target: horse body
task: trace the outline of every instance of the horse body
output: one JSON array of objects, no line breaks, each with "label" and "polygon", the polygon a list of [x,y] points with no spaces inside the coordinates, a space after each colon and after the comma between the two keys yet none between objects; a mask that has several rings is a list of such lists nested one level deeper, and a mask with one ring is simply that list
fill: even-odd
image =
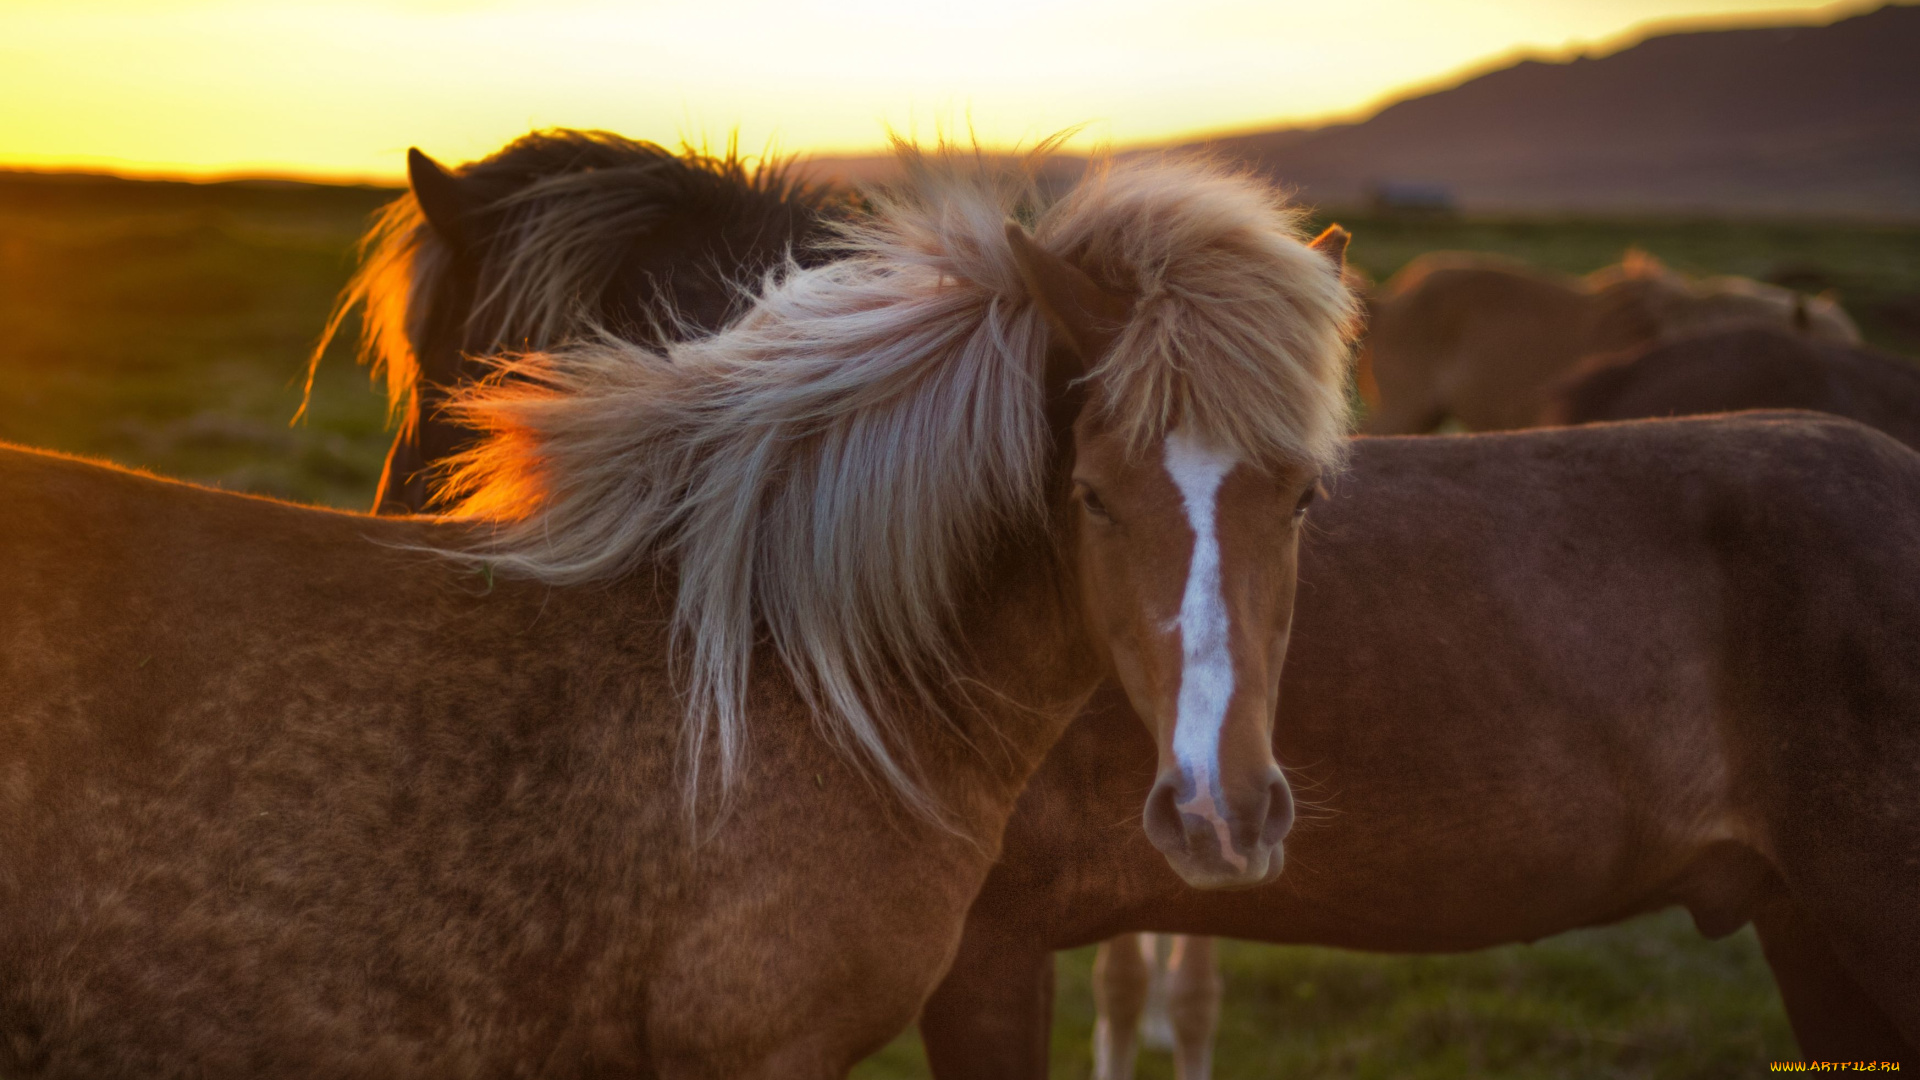
[{"label": "horse body", "polygon": [[1410,434],[1428,432],[1450,417],[1473,430],[1511,430],[1534,425],[1556,383],[1585,358],[1691,334],[1757,324],[1791,329],[1814,340],[1858,344],[1860,332],[1831,297],[1804,297],[1779,287],[1732,276],[1693,282],[1643,253],[1631,252],[1623,262],[1578,280],[1550,274],[1513,261],[1482,255],[1442,252],[1418,257],[1388,282],[1370,308],[1370,328],[1361,356],[1361,385],[1373,410],[1364,427],[1369,434]]},{"label": "horse body", "polygon": [[[635,1072],[788,1075],[842,1071],[901,1027],[942,967],[993,850],[901,816],[814,729],[803,704],[775,683],[756,691],[757,752],[720,830],[696,846],[676,801],[677,707],[664,667],[671,594],[646,581],[575,591],[479,576],[395,545],[446,542],[453,527],[362,519],[187,488],[59,459],[8,452],[0,469],[12,520],[3,547],[18,571],[0,589],[8,624],[0,764],[10,781],[0,814],[9,870],[0,883],[0,1021],[8,1030],[6,1075],[257,1074],[494,1075],[517,1067],[553,1075]],[[980,835],[992,836],[1047,728],[1029,717],[994,770],[963,754],[941,764],[946,792]],[[221,611],[219,620],[168,613]]]},{"label": "horse body", "polygon": [[1527,392],[1542,370],[1550,375],[1570,368],[1583,353],[1593,315],[1589,299],[1577,283],[1502,260],[1441,254],[1420,257],[1392,279],[1372,308],[1360,359],[1365,378],[1375,389],[1365,430],[1376,435],[1428,431],[1450,416],[1477,430],[1501,430],[1527,426],[1540,406]]},{"label": "horse body", "polygon": [[1275,730],[1276,752],[1319,804],[1289,842],[1289,872],[1256,890],[1206,894],[1180,886],[1121,812],[1149,780],[1152,755],[1115,698],[1105,694],[1061,739],[1021,799],[997,867],[973,908],[955,965],[922,1014],[922,1031],[939,1077],[1045,1075],[1051,952],[1130,931],[1163,931],[1396,952],[1456,951],[1524,941],[1682,903],[1710,936],[1754,920],[1808,1057],[1897,1059],[1920,1045],[1920,775],[1919,567],[1912,560],[1920,522],[1920,459],[1881,436],[1839,420],[1732,418],[1466,438],[1364,440],[1302,545],[1299,601]]},{"label": "horse body", "polygon": [[1920,450],[1920,372],[1911,361],[1886,353],[1766,327],[1749,327],[1682,337],[1622,356],[1606,356],[1581,369],[1554,390],[1541,419],[1553,425],[1761,409],[1807,409],[1850,418],[1887,433],[1909,446]]}]

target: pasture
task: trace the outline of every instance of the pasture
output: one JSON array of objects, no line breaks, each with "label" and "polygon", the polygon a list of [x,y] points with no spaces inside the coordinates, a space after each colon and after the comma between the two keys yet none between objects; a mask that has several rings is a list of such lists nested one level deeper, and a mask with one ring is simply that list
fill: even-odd
[{"label": "pasture", "polygon": [[[368,505],[386,446],[383,402],[339,346],[322,367],[306,420],[293,426],[307,351],[351,265],[350,246],[387,191],[272,184],[204,186],[0,176],[0,313],[9,331],[0,350],[0,439],[94,456],[225,487],[360,509]],[[1620,927],[1457,958],[1385,959],[1318,950],[1239,946],[1222,950],[1228,989],[1217,1075],[1751,1075],[1768,1059],[1796,1056],[1751,930],[1708,944],[1677,911]],[[1911,354],[1920,351],[1920,227],[1691,221],[1389,220],[1337,214],[1356,234],[1351,259],[1379,279],[1422,251],[1444,248],[1496,251],[1569,272],[1591,271],[1637,243],[1683,271],[1777,277],[1799,287],[1836,288],[1873,343]],[[1055,1039],[1056,1076],[1085,1075],[1091,1014],[1088,948],[1061,958]],[[909,1034],[855,1074],[869,1078],[925,1075]],[[1142,1076],[1169,1076],[1163,1057],[1143,1057]]]}]

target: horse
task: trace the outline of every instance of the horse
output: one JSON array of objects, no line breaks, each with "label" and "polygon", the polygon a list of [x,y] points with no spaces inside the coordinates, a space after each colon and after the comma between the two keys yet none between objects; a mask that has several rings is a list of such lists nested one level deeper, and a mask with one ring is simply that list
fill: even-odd
[{"label": "horse", "polygon": [[[476,167],[468,166],[455,175],[416,150],[410,152],[410,192],[385,211],[361,247],[372,253],[336,306],[336,313],[359,305],[369,314],[363,333],[370,347],[385,346],[373,359],[400,377],[388,385],[395,408],[417,395],[423,376],[411,356],[456,355],[445,328],[473,325],[484,312],[465,307],[479,294],[429,286],[397,291],[395,281],[437,281],[430,256],[437,246],[460,250],[473,225],[449,209],[484,204],[483,191],[467,190]],[[541,203],[545,219],[522,223],[511,238],[518,247],[553,252],[547,264],[562,279],[582,276],[569,260],[595,265],[641,262],[652,268],[652,276],[672,278],[683,260],[697,262],[714,281],[746,282],[759,265],[754,249],[718,251],[686,244],[684,231],[655,229],[632,235],[604,232],[557,245],[542,229],[580,219],[587,208],[568,204],[592,194],[555,176],[545,183],[551,197]],[[537,306],[525,293],[551,291],[522,268],[526,260],[509,249],[510,257],[478,262],[472,271],[494,282],[488,301],[510,310]],[[585,303],[555,314],[541,326],[547,336],[569,338],[610,323],[621,312],[605,310],[618,294],[602,289],[598,307]],[[715,305],[699,313],[714,317],[705,323],[675,313],[675,295],[643,294],[658,318],[696,334],[722,316]],[[1184,857],[1186,815],[1168,804],[1172,788],[1161,792],[1157,804],[1171,858]],[[437,411],[436,420],[446,434],[440,446],[472,441],[477,433],[458,407]],[[706,199],[733,207],[754,206],[752,183],[742,169],[718,170],[720,181],[749,188],[729,200]],[[557,131],[538,135],[543,144],[590,138],[595,146],[618,139],[604,134]],[[1271,789],[1281,834],[1290,815],[1290,795],[1280,783]],[[416,454],[419,475],[429,475],[460,455],[451,452],[439,458]],[[1335,226],[1315,243],[1340,245],[1334,254],[1344,254],[1344,233]],[[1200,875],[1218,872],[1203,862],[1183,862],[1183,872]],[[737,234],[741,224],[723,217],[706,227]],[[393,241],[392,219],[409,223],[401,245]],[[1352,289],[1354,271],[1338,258],[1343,286]],[[1356,335],[1362,326],[1349,311],[1343,333]],[[466,381],[441,388],[443,395],[473,384],[471,366]],[[831,240],[815,241],[815,251],[839,252]],[[495,157],[509,160],[529,136]],[[402,453],[407,439],[404,428],[390,457]],[[1274,846],[1261,839],[1252,846],[1262,851]],[[826,196],[814,191],[809,198],[822,203]],[[1188,782],[1171,773],[1169,782]],[[1212,828],[1225,827],[1215,815]]]},{"label": "horse", "polygon": [[[1184,937],[1172,965],[1172,985],[1167,989],[1174,1030],[1181,1050],[1182,1077],[1204,1075],[1208,1042],[1219,1004],[1220,983],[1210,964],[1210,943],[1207,937]],[[1103,948],[1096,979],[1096,995],[1101,1008],[1102,1021],[1095,1040],[1100,1059],[1097,1066],[1102,1076],[1118,1075],[1128,1062],[1132,1028],[1139,1014],[1141,993],[1147,969],[1140,961],[1138,950]],[[1091,854],[1117,842],[1113,826],[1130,816],[1125,804],[1125,788],[1107,788],[1109,798],[1095,804],[1112,810],[1110,818],[1095,812],[1066,821],[1057,839],[1050,837],[1049,830],[1060,823],[1050,818],[1035,823],[1032,811],[1025,808],[1014,818],[1009,858],[1018,864],[1023,852],[1030,854],[1044,844],[1049,856],[1067,873],[1080,865],[1075,829],[1092,838]],[[928,1032],[934,1062],[943,1074],[964,1069],[971,1055],[982,1054],[980,1074],[991,1075],[1010,1066],[992,1049],[1010,1037],[1016,1045],[1035,1039],[1026,1017],[1016,1016],[1015,1020],[996,1029],[981,1030],[979,1024],[961,1028],[955,1038],[941,1042],[933,1031]],[[1059,761],[1069,748],[1062,746],[1030,785],[1029,801],[1048,807],[1080,798],[1072,789],[1064,789],[1058,784]],[[1391,868],[1374,861],[1358,879],[1334,883],[1334,902],[1350,905],[1355,903],[1350,893],[1377,886],[1390,875]],[[929,1012],[929,1020],[936,1025],[957,1023],[951,1017],[957,1011],[964,1013],[965,977],[957,972],[954,981],[961,989],[948,989]],[[1310,923],[1296,936],[1299,941],[1340,944],[1351,943],[1356,932],[1364,936],[1366,928],[1345,931],[1345,937],[1331,934],[1316,936],[1315,923]],[[1083,892],[1063,900],[1082,910],[1109,911],[1108,899]],[[1080,767],[1084,775],[1118,775],[1097,758],[1086,756]],[[1351,529],[1336,533],[1312,532],[1308,538],[1310,554],[1315,543],[1339,543],[1339,537],[1353,534]],[[1369,461],[1368,454],[1378,443],[1363,440],[1355,466],[1364,481]],[[1519,898],[1495,896],[1501,910],[1510,921]],[[1425,480],[1429,485],[1444,481],[1445,462],[1437,462]],[[991,911],[997,895],[1001,904],[1010,902],[992,887],[982,902],[984,911]],[[1378,902],[1362,900],[1354,909],[1359,919],[1378,909]],[[1464,760],[1472,756],[1472,747],[1454,746],[1448,748],[1452,760]],[[1335,761],[1345,771],[1364,770],[1368,761],[1364,757],[1351,762]],[[1456,587],[1464,588],[1471,576],[1457,566],[1452,572]],[[1533,857],[1536,865],[1549,865],[1552,858],[1571,859],[1569,852]],[[1413,775],[1418,766],[1399,761],[1394,768],[1395,775]],[[1401,920],[1411,926],[1410,932],[1419,932],[1419,917],[1401,913]],[[1542,481],[1547,487],[1554,485],[1553,477],[1570,467],[1562,463]],[[1426,557],[1410,555],[1403,560],[1410,568],[1423,565]],[[1639,470],[1642,464],[1631,460],[1613,462],[1613,466]],[[1328,842],[1337,853],[1344,831],[1338,830]],[[1587,443],[1586,452],[1592,453],[1591,440],[1584,436],[1573,439],[1576,444]],[[1466,821],[1457,823],[1463,838],[1472,834]],[[1043,872],[1036,864],[1026,871],[1037,881]],[[1117,712],[1106,718],[1109,725],[1125,723]],[[992,915],[976,915],[975,922],[992,925]],[[962,958],[962,969],[977,949],[971,945]],[[1497,925],[1490,932],[1493,940],[1506,940]],[[1371,680],[1377,677],[1371,670],[1362,670],[1358,677]],[[1332,564],[1337,568],[1343,563],[1336,546]],[[1397,948],[1397,942],[1375,943],[1371,947]],[[1769,936],[1776,940],[1791,930],[1774,930]],[[1285,909],[1277,915],[1273,925],[1288,917]],[[1124,710],[1124,706],[1109,700],[1108,707]],[[1037,889],[1033,895],[1045,898],[1047,890]],[[1451,696],[1457,700],[1465,691],[1456,689]],[[1430,858],[1417,865],[1432,866],[1434,861]],[[1341,498],[1341,512],[1351,513]],[[1383,742],[1395,737],[1390,730]],[[1362,624],[1360,636],[1365,636],[1366,624]],[[1357,943],[1366,948],[1369,942],[1362,940]],[[1290,689],[1288,701],[1297,696]],[[1087,747],[1089,755],[1099,748]],[[1145,787],[1141,785],[1130,790],[1137,792]],[[973,1075],[962,1070],[955,1075]],[[1038,1038],[1045,1040],[1043,1027]],[[1064,848],[1054,847],[1056,839]],[[1085,937],[1068,943],[1078,944]],[[1095,833],[1094,826],[1105,831]]]},{"label": "horse", "polygon": [[[1805,298],[1777,286],[1729,276],[1694,284],[1638,251],[1576,284],[1485,256],[1423,255],[1396,283],[1412,305],[1431,304],[1457,319],[1482,318],[1476,365],[1511,380],[1515,360],[1547,370],[1600,343],[1649,340],[1654,344],[1575,359],[1572,373],[1546,383],[1537,424],[1550,425],[1761,409],[1805,409],[1849,416],[1920,449],[1920,375],[1910,363],[1857,346],[1859,332],[1830,297]],[[1102,945],[1095,959],[1096,1022],[1093,1053],[1095,1080],[1130,1078],[1140,1023],[1158,1027],[1182,1080],[1202,1080],[1210,1074],[1211,1042],[1223,990],[1206,940],[1176,935],[1161,968],[1150,935],[1124,935]],[[1376,340],[1405,344],[1407,307],[1377,322]],[[1587,342],[1553,324],[1587,324]],[[1477,417],[1487,427],[1518,426],[1482,413]],[[1380,402],[1379,388],[1362,383],[1370,400]],[[1380,413],[1386,431],[1397,425]]]},{"label": "horse", "polygon": [[1292,834],[1287,874],[1255,890],[1203,894],[1168,873],[1126,813],[1153,778],[1154,752],[1122,695],[1105,690],[1052,750],[1010,820],[1000,860],[973,906],[954,966],[922,1012],[920,1030],[936,1077],[1034,1078],[1046,1075],[1053,952],[1143,930],[1402,953],[1454,952],[1524,941],[1682,904],[1709,938],[1754,923],[1803,1053],[1824,1060],[1920,1061],[1920,659],[1910,645],[1920,638],[1920,455],[1853,422],[1803,413],[1636,422],[1512,433],[1354,440],[1349,467],[1314,509],[1299,552],[1299,587],[1274,752],[1306,773],[1324,810]]},{"label": "horse", "polygon": [[1449,417],[1474,430],[1511,430],[1534,424],[1552,385],[1588,355],[1613,352],[1704,330],[1752,324],[1792,327],[1817,340],[1859,344],[1859,330],[1831,296],[1805,297],[1783,288],[1732,276],[1693,282],[1644,253],[1630,252],[1621,263],[1579,279],[1565,278],[1496,256],[1437,252],[1416,258],[1391,279],[1369,304],[1369,331],[1360,353],[1359,386],[1371,409],[1363,429],[1370,434],[1412,434],[1431,431]]},{"label": "horse", "polygon": [[419,513],[429,508],[433,466],[470,447],[474,435],[444,413],[449,389],[487,376],[486,356],[505,351],[542,350],[601,332],[656,347],[717,331],[741,311],[764,277],[827,261],[833,223],[851,212],[848,195],[800,180],[786,160],[750,165],[730,146],[719,155],[689,150],[677,155],[659,146],[600,131],[557,129],[529,133],[483,159],[449,171],[417,148],[408,152],[409,192],[382,208],[361,244],[361,265],[338,300],[311,357],[309,376],[351,313],[360,312],[359,355],[386,382],[391,412],[401,421],[375,496],[375,513]]},{"label": "horse", "polygon": [[655,350],[609,338],[495,360],[498,374],[449,398],[451,415],[483,437],[454,462],[444,519],[354,516],[196,488],[50,454],[0,450],[1,550],[14,570],[0,585],[0,831],[10,849],[0,894],[0,1067],[10,1075],[590,1074],[835,1076],[907,1024],[946,966],[1021,788],[1052,742],[1103,679],[1126,687],[1166,755],[1143,813],[1183,881],[1238,886],[1278,875],[1293,805],[1268,737],[1295,587],[1292,557],[1305,507],[1342,450],[1349,295],[1340,284],[1344,232],[1305,242],[1297,214],[1258,182],[1187,160],[1128,161],[1094,172],[1023,227],[1019,186],[944,156],[902,151],[910,179],[841,236],[847,259],[785,276],[720,333]]},{"label": "horse", "polygon": [[1869,348],[1821,340],[1770,327],[1754,326],[1682,337],[1623,355],[1594,357],[1554,389],[1539,421],[1544,424],[1566,424],[1763,409],[1804,409],[1848,417],[1889,434],[1909,447],[1920,449],[1920,369],[1904,358]]}]

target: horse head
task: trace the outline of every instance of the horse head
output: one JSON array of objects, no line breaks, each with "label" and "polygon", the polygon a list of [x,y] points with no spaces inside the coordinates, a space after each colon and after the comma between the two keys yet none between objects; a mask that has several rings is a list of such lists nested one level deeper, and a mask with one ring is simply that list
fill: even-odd
[{"label": "horse head", "polygon": [[490,354],[549,348],[599,332],[656,346],[717,330],[742,310],[758,279],[796,263],[822,262],[829,193],[796,180],[779,164],[752,169],[731,151],[718,156],[689,151],[678,155],[655,145],[599,132],[558,130],[528,134],[485,159],[449,170],[416,148],[408,153],[409,193],[387,206],[366,238],[363,265],[341,297],[314,362],[351,308],[363,307],[361,354],[386,375],[391,406],[402,422],[376,497],[380,512],[418,512],[430,504],[429,472],[470,446],[477,435],[442,412],[448,390],[488,376]]},{"label": "horse head", "polygon": [[[1322,463],[1308,454],[1255,460],[1194,423],[1183,422],[1142,441],[1075,386],[1090,379],[1134,317],[1134,298],[1104,288],[1076,265],[1040,247],[1016,224],[1007,230],[1022,276],[1054,332],[1048,369],[1049,400],[1068,403],[1053,416],[1058,438],[1071,447],[1065,514],[1087,636],[1155,737],[1160,766],[1143,814],[1146,834],[1186,882],[1201,887],[1250,886],[1277,877],[1284,863],[1283,842],[1294,821],[1293,795],[1272,750],[1279,685],[1294,603],[1300,529],[1320,484]],[[1335,226],[1310,245],[1340,268],[1347,234]]]}]

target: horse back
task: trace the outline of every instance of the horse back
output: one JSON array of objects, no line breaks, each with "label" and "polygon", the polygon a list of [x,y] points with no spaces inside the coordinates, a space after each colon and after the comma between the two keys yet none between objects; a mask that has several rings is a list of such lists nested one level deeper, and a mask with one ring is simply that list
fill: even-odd
[{"label": "horse back", "polygon": [[[0,578],[0,978],[0,1071],[114,1076],[194,1066],[210,1074],[441,1074],[475,1071],[481,1061],[546,1052],[588,1005],[632,1012],[591,977],[616,954],[647,947],[637,916],[649,881],[672,880],[672,843],[634,851],[639,835],[676,836],[670,762],[674,712],[659,663],[646,596],[541,589],[483,576],[416,547],[456,542],[452,527],[416,520],[377,520],[217,492],[51,455],[0,449],[0,557],[12,570]],[[131,1047],[167,1048],[167,1063],[125,1057]],[[229,1037],[244,1031],[274,1033],[267,1042]]]},{"label": "horse back", "polygon": [[1607,356],[1558,387],[1543,416],[1548,423],[1578,423],[1762,409],[1807,409],[1847,417],[1885,432],[1909,446],[1920,447],[1920,369],[1897,356],[1771,327],[1747,327],[1688,336],[1652,345],[1632,354]]}]

